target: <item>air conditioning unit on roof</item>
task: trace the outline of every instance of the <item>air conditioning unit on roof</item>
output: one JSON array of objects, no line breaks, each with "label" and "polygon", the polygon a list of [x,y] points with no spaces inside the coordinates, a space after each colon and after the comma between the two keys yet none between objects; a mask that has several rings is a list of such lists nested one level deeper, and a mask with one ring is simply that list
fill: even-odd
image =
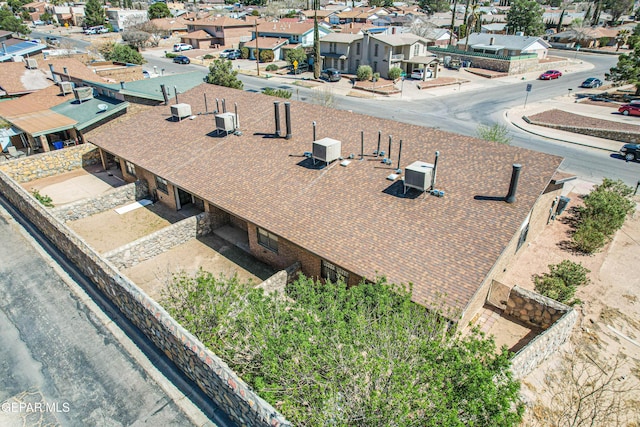
[{"label": "air conditioning unit on roof", "polygon": [[74,94],[76,100],[81,103],[88,100],[93,99],[93,88],[91,87],[78,87],[73,90]]},{"label": "air conditioning unit on roof", "polygon": [[230,133],[235,131],[235,126],[236,114],[229,112],[225,112],[227,113],[215,114],[216,131],[221,132]]},{"label": "air conditioning unit on roof", "polygon": [[26,67],[29,69],[36,69],[38,68],[37,64],[37,60],[32,58],[28,58],[24,61],[26,62]]},{"label": "air conditioning unit on roof", "polygon": [[331,138],[324,138],[313,142],[312,152],[312,156],[314,160],[319,160],[327,163],[327,164],[332,162],[340,157],[341,153],[341,141],[336,140]]},{"label": "air conditioning unit on roof", "polygon": [[171,105],[171,116],[179,121],[183,118],[191,116],[192,112],[190,104],[184,103],[180,103]]},{"label": "air conditioning unit on roof", "polygon": [[404,191],[406,192],[407,187],[418,189],[419,191],[424,192],[430,189],[434,165],[432,164],[420,161],[416,161],[405,167],[404,182]]},{"label": "air conditioning unit on roof", "polygon": [[73,83],[69,81],[60,81],[58,84],[60,88],[62,95],[64,96],[72,92],[74,87]]}]

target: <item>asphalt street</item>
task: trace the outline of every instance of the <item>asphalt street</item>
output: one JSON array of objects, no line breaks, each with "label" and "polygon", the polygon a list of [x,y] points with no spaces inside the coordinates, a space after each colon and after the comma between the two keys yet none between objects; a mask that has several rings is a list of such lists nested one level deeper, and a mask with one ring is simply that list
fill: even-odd
[{"label": "asphalt street", "polygon": [[[60,278],[54,271],[49,261],[42,257],[19,231],[19,227],[4,209],[0,208],[0,291],[2,295],[0,302],[0,426],[60,425],[65,426],[131,426],[135,425],[176,426],[195,425],[192,420],[204,418],[188,417],[139,364],[97,317]],[[208,421],[200,424],[214,424]]]}]

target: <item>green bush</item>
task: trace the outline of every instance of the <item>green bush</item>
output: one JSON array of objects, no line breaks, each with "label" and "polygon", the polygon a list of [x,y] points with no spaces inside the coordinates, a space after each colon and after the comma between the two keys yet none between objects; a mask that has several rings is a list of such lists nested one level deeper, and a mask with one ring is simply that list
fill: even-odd
[{"label": "green bush", "polygon": [[507,145],[511,143],[511,138],[510,134],[509,129],[506,125],[499,123],[494,123],[491,125],[479,125],[477,129],[477,136],[483,140],[496,142]]},{"label": "green bush", "polygon": [[261,50],[259,54],[259,58],[261,63],[272,62],[274,59],[274,54],[272,50]]},{"label": "green bush", "polygon": [[277,71],[279,69],[278,65],[274,64],[270,64],[266,66],[265,70],[268,71]]},{"label": "green bush", "polygon": [[174,58],[179,55],[176,54],[171,52],[166,52],[165,55],[166,58]]},{"label": "green bush", "polygon": [[203,56],[203,59],[207,60],[212,59],[214,59],[214,56],[210,54],[207,54]]},{"label": "green bush", "polygon": [[264,88],[262,93],[266,95],[279,97],[281,98],[290,99],[292,95],[292,93],[293,92],[282,89]]},{"label": "green bush", "polygon": [[576,249],[582,252],[590,254],[595,252],[606,244],[617,230],[621,228],[626,218],[635,208],[635,203],[630,199],[633,189],[625,184],[620,180],[615,181],[605,177],[602,184],[595,187],[593,191],[584,198],[584,206],[578,209],[576,229],[572,237]]},{"label": "green bush", "polygon": [[533,279],[536,291],[543,295],[565,304],[573,305],[581,301],[573,299],[578,286],[588,285],[589,281],[587,275],[591,271],[581,265],[568,260],[565,260],[560,263],[555,265],[549,265],[550,272],[539,275],[534,275]]},{"label": "green bush", "polygon": [[51,207],[55,207],[52,200],[50,196],[40,194],[39,190],[33,188],[32,193],[32,194],[43,206],[53,208]]},{"label": "green bush", "polygon": [[599,46],[602,47],[608,46],[608,45],[611,40],[611,38],[607,37],[602,37],[598,39]]},{"label": "green bush", "polygon": [[371,79],[373,72],[371,66],[367,65],[362,65],[357,68],[356,74],[357,80],[362,81],[367,81]]},{"label": "green bush", "polygon": [[378,81],[380,78],[380,73],[377,72],[372,75],[372,79],[375,81]]},{"label": "green bush", "polygon": [[250,49],[246,47],[242,47],[240,50],[241,54],[241,59],[248,59],[249,57]]},{"label": "green bush", "polygon": [[393,67],[389,70],[388,75],[389,79],[394,80],[395,80],[401,77],[402,73],[402,70],[398,67]]}]

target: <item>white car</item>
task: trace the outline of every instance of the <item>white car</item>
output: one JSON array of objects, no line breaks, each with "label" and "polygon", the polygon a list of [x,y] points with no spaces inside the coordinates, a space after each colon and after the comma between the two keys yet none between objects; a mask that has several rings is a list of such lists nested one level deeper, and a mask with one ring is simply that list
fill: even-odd
[{"label": "white car", "polygon": [[173,49],[174,52],[179,52],[193,49],[192,45],[184,43],[176,43],[178,44],[174,44]]},{"label": "white car", "polygon": [[[411,74],[410,76],[412,79],[423,80],[424,80],[424,74],[425,70],[423,69],[414,69]],[[426,78],[431,78],[432,74],[431,70],[427,69],[426,72]]]}]

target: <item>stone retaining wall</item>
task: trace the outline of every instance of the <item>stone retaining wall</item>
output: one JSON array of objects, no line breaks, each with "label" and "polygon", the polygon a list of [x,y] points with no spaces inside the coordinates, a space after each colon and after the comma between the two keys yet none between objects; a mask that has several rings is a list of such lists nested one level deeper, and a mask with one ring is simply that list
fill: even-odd
[{"label": "stone retaining wall", "polygon": [[200,225],[202,223],[208,223],[208,213],[201,213],[201,214],[187,218],[134,241],[104,254],[103,257],[113,264],[120,270],[132,267],[138,264],[163,253],[174,247],[187,242],[192,239],[202,236],[201,232],[207,228]]},{"label": "stone retaining wall", "polygon": [[301,264],[297,262],[284,270],[279,271],[261,283],[258,287],[263,289],[267,293],[277,292],[284,293],[286,285],[288,283],[296,278],[301,269]]},{"label": "stone retaining wall", "polygon": [[118,187],[102,195],[92,198],[83,199],[69,204],[52,209],[51,212],[63,222],[72,221],[94,215],[126,204],[132,202],[146,198],[149,196],[148,186],[146,181],[137,181],[137,182]]},{"label": "stone retaining wall", "polygon": [[453,59],[458,59],[462,61],[470,61],[472,67],[512,74],[520,74],[528,72],[540,71],[544,71],[548,69],[559,69],[568,65],[571,61],[557,61],[549,63],[540,63],[538,58],[515,60],[508,60],[476,56],[445,52],[435,52],[442,61],[445,56],[449,56]]},{"label": "stone retaining wall", "polygon": [[543,327],[545,331],[532,340],[513,357],[511,370],[516,378],[523,378],[536,368],[544,360],[558,349],[570,336],[578,316],[577,312],[570,307],[531,291],[515,286],[512,290],[507,305],[506,314],[536,327]]},{"label": "stone retaining wall", "polygon": [[0,169],[6,173],[17,182],[22,183],[28,182],[37,179],[52,176],[71,171],[87,166],[100,163],[99,150],[92,144],[86,143],[75,146],[70,146],[66,148],[49,152],[42,153],[20,158],[0,165]]},{"label": "stone retaining wall", "polygon": [[526,116],[522,116],[524,120],[531,124],[570,132],[580,134],[586,135],[628,143],[636,143],[640,142],[640,132],[635,132],[607,129],[587,128],[557,124],[553,124],[532,120]]},{"label": "stone retaining wall", "polygon": [[277,427],[291,425],[275,409],[256,394],[221,360],[170,316],[166,311],[132,282],[120,274],[116,268],[97,253],[81,238],[55,217],[4,172],[0,171],[0,192],[30,220],[63,253],[117,306],[124,315],[128,318],[160,349],[164,352],[187,377],[193,381],[237,423],[243,426]]}]

